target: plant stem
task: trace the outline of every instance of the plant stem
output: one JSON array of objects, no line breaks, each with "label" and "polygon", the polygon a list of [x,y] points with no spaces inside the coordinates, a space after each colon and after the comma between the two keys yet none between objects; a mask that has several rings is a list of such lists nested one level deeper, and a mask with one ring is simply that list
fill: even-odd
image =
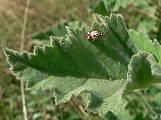
[{"label": "plant stem", "polygon": [[24,48],[25,38],[26,26],[28,18],[28,13],[30,2],[32,0],[27,0],[27,4],[25,9],[24,18],[22,29],[21,35],[21,39],[20,50],[23,50]]},{"label": "plant stem", "polygon": [[[23,50],[24,49],[25,37],[26,27],[28,15],[28,11],[30,3],[31,0],[27,0],[27,4],[25,8],[24,19],[22,29],[21,35],[21,39],[20,50]],[[24,82],[21,80],[20,79],[21,91],[22,102],[23,108],[24,120],[28,120],[27,114],[26,103],[25,99],[24,86]]]}]

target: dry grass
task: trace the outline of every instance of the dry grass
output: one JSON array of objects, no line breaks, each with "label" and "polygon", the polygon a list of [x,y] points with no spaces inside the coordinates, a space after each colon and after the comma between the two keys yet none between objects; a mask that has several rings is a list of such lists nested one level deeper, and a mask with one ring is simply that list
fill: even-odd
[{"label": "dry grass", "polygon": [[[69,13],[71,12],[78,16],[79,19],[82,20],[86,21],[89,19],[85,16],[89,16],[88,15],[86,7],[86,0],[32,0],[30,6],[28,20],[26,32],[26,36],[27,36],[43,29],[50,25],[58,23],[61,19],[69,20]],[[24,10],[25,4],[26,6],[25,0],[24,1],[20,0],[1,0],[0,3],[0,29],[1,27],[0,34],[0,40],[2,45],[2,43],[12,48],[16,48],[15,46],[19,46],[20,42],[20,36],[22,27]],[[13,45],[14,42],[14,46]]]},{"label": "dry grass", "polygon": [[[84,21],[89,22],[89,19],[87,9],[86,0],[31,0],[31,2],[28,15],[28,21],[26,26],[26,30],[25,37],[26,38],[25,49],[27,49],[27,43],[29,42],[27,38],[32,34],[42,30],[51,25],[59,23],[61,19],[69,21],[70,20],[69,15],[70,13],[74,13],[79,19]],[[19,48],[21,40],[21,35],[23,20],[24,12],[26,4],[26,0],[0,0],[0,61],[2,61],[0,64],[0,68],[1,66],[2,68],[6,66],[6,64],[4,64],[5,58],[3,54],[2,48],[7,47],[14,49],[19,50]]]}]

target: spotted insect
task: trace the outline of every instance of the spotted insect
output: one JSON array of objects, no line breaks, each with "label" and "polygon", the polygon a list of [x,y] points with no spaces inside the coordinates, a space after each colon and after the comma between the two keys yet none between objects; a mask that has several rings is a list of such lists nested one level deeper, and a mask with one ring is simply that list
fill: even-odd
[{"label": "spotted insect", "polygon": [[91,40],[93,40],[93,41],[102,36],[104,35],[100,32],[98,31],[90,31],[92,32],[87,32],[89,33],[85,34],[85,38],[86,37]]}]

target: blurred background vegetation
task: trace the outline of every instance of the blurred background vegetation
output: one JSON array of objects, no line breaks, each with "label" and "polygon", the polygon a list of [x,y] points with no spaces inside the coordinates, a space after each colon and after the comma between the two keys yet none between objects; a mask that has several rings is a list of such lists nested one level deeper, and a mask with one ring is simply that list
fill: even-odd
[{"label": "blurred background vegetation", "polygon": [[[64,36],[66,33],[65,26],[80,27],[85,26],[90,27],[94,18],[94,13],[98,13],[102,15],[108,15],[112,12],[119,13],[123,15],[127,24],[128,28],[132,28],[146,33],[153,41],[156,37],[161,44],[161,2],[158,0],[31,0],[28,13],[25,36],[25,44],[24,49],[29,51],[33,51],[33,46],[36,45],[49,44],[49,35],[60,36]],[[0,0],[0,120],[23,120],[20,86],[20,81],[17,81],[15,77],[10,73],[8,64],[7,64],[2,50],[5,46],[16,50],[20,50],[21,38],[21,33],[23,25],[24,19],[24,15],[26,4],[26,0]],[[36,91],[25,91],[27,108],[28,116],[29,120],[101,120],[101,118],[91,113],[87,113],[83,108],[83,102],[78,98],[73,98],[70,103],[65,104],[57,106],[54,105],[54,99],[49,91],[45,91],[44,93]],[[153,85],[146,89],[137,91],[127,96],[127,109],[131,115],[134,120],[161,120],[158,116],[161,115],[161,91],[160,87]]]}]

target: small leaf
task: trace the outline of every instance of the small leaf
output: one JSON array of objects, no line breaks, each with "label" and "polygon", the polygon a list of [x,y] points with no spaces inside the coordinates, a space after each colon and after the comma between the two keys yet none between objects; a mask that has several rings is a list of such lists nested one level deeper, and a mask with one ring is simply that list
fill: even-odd
[{"label": "small leaf", "polygon": [[152,41],[152,40],[149,39],[147,35],[142,32],[135,32],[135,31],[131,29],[129,32],[130,37],[133,41],[135,45],[136,48],[140,51],[144,51],[154,54],[152,55],[156,55],[155,56],[159,62],[160,66],[161,64],[161,49],[160,45],[157,41],[157,40]]},{"label": "small leaf", "polygon": [[107,15],[108,14],[106,8],[106,7],[103,1],[101,0],[88,0],[88,6],[91,12],[103,15]]},{"label": "small leaf", "polygon": [[151,84],[158,83],[160,83],[161,81],[161,68],[159,64],[157,62],[155,58],[152,54],[145,52],[140,52],[138,53],[132,57],[132,59],[129,66],[128,76],[127,80],[128,78],[128,91],[131,90],[137,89],[140,88],[144,88]]}]

